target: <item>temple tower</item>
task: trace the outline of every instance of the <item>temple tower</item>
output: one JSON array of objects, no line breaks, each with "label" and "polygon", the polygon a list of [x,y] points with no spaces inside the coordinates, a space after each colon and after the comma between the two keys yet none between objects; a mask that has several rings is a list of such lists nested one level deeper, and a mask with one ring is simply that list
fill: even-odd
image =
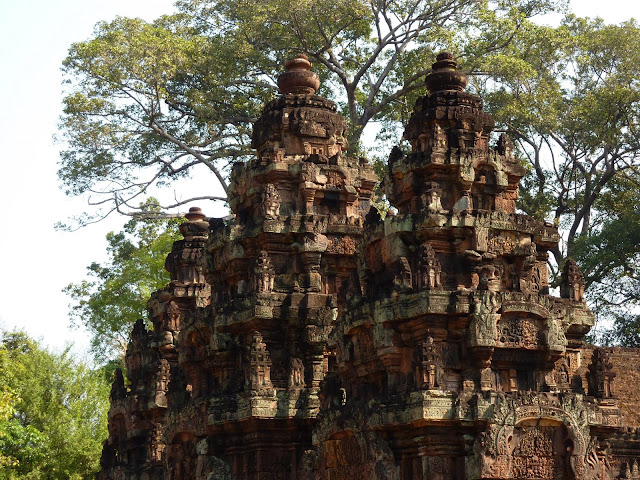
[{"label": "temple tower", "polygon": [[193,313],[210,305],[211,288],[204,279],[205,247],[209,226],[201,209],[193,206],[185,216],[187,220],[179,226],[183,239],[175,242],[164,266],[170,274],[171,281],[165,288],[153,293],[148,303],[149,319],[153,326],[153,330],[147,330],[144,320],[140,319],[134,326],[126,353],[127,389],[122,371],[117,370],[111,393],[111,407],[109,411],[109,437],[105,443],[101,461],[102,471],[98,478],[104,479],[137,478],[155,479],[166,478],[166,466],[167,444],[164,433],[168,420],[169,406],[179,404],[187,395],[187,374],[180,364],[180,333],[186,324],[193,322]]},{"label": "temple tower", "polygon": [[404,135],[412,151],[392,150],[383,184],[393,208],[383,220],[370,201],[377,178],[367,161],[346,156],[346,123],[332,102],[315,94],[320,84],[306,56],[290,60],[278,82],[281,95],[266,106],[252,133],[256,157],[232,167],[228,217],[207,219],[197,207],[190,210],[166,263],[172,281],[148,301],[150,330],[141,319],[134,327],[126,357],[127,375],[117,370],[111,394],[109,437],[103,450],[101,480],[351,480],[443,480],[554,479],[581,480],[640,479],[640,417],[636,384],[640,376],[640,349],[595,348],[583,342],[595,319],[584,301],[584,278],[574,260],[563,265],[559,298],[549,294],[548,253],[560,240],[555,227],[517,212],[518,184],[525,172],[507,135],[492,137],[494,122],[478,97],[466,91],[467,78],[449,53],[442,53],[426,78],[427,95],[418,99]]},{"label": "temple tower", "polygon": [[[336,111],[334,103],[315,94],[319,81],[306,57],[300,55],[285,64],[287,71],[279,77],[280,96],[268,104],[254,127],[252,143],[258,155],[247,163],[237,163],[232,170],[229,202],[233,215],[225,219],[210,219],[211,233],[207,246],[207,279],[212,288],[212,307],[208,316],[184,332],[186,348],[204,342],[208,353],[201,359],[197,377],[206,376],[206,389],[191,391],[192,398],[207,398],[207,420],[198,437],[209,441],[209,449],[229,462],[231,474],[241,478],[289,478],[291,468],[299,462],[303,451],[311,446],[311,428],[320,409],[319,389],[328,368],[330,353],[326,347],[327,336],[337,316],[338,292],[357,270],[355,251],[362,237],[362,227],[377,177],[366,161],[345,156],[347,123]],[[169,439],[180,433],[176,431],[169,434]],[[210,327],[203,336],[204,324]]]},{"label": "temple tower", "polygon": [[[359,474],[369,479],[395,478],[414,479],[600,478],[597,471],[606,460],[592,430],[597,423],[616,424],[619,413],[614,407],[584,402],[584,369],[578,353],[594,319],[581,296],[564,294],[562,299],[549,295],[548,251],[560,241],[555,227],[515,212],[519,181],[526,171],[513,155],[513,142],[503,133],[492,147],[493,118],[483,111],[481,98],[466,92],[467,78],[449,53],[440,54],[425,82],[430,94],[418,100],[404,134],[412,147],[408,154],[395,147],[390,156],[384,185],[393,209],[383,221],[374,211],[366,218],[360,275],[362,293],[336,322],[329,343],[337,352],[334,394],[342,387],[344,400],[329,402],[314,435],[314,471],[309,478],[332,479]],[[601,419],[588,426],[576,417],[597,412]],[[574,263],[573,280],[584,285]]]}]

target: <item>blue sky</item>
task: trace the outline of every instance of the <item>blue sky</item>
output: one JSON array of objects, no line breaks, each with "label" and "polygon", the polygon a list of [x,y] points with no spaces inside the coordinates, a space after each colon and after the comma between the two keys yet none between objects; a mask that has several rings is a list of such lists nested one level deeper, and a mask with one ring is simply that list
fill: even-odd
[{"label": "blue sky", "polygon": [[[151,20],[164,13],[173,12],[172,0],[111,0],[107,1],[83,0],[0,0],[0,64],[3,68],[0,77],[1,106],[0,123],[0,208],[3,216],[0,246],[3,267],[0,276],[0,326],[7,328],[23,328],[52,348],[61,348],[69,341],[75,342],[75,352],[82,353],[89,343],[86,331],[69,329],[67,298],[60,290],[69,283],[81,281],[85,275],[85,267],[93,261],[104,259],[106,243],[104,237],[108,231],[120,228],[124,220],[116,217],[73,233],[54,231],[54,224],[85,210],[84,200],[67,198],[59,188],[56,175],[59,146],[52,141],[60,111],[62,94],[60,66],[71,43],[88,39],[97,21],[113,19],[116,15],[135,16]],[[593,1],[589,0],[572,0],[574,13],[584,16],[600,16],[613,23],[640,16],[640,3],[624,0]]]},{"label": "blue sky", "polygon": [[59,146],[52,141],[61,107],[62,90],[60,66],[71,43],[87,39],[98,21],[111,19],[117,15],[138,16],[150,20],[172,10],[172,0],[111,0],[107,1],[77,0],[26,0],[18,1],[0,0],[0,58],[3,73],[0,77],[0,90],[2,97],[0,121],[1,158],[0,189],[0,206],[3,216],[3,232],[0,243],[4,267],[0,276],[0,323],[5,327],[24,327],[31,335],[42,338],[46,344],[59,349],[70,339],[76,344],[80,352],[88,345],[86,332],[68,329],[67,298],[60,290],[68,283],[83,280],[86,265],[105,256],[104,236],[110,230],[119,228],[123,220],[115,217],[104,223],[72,233],[56,232],[53,227],[56,222],[82,212],[85,207],[84,200],[67,198],[59,188],[56,176]]}]

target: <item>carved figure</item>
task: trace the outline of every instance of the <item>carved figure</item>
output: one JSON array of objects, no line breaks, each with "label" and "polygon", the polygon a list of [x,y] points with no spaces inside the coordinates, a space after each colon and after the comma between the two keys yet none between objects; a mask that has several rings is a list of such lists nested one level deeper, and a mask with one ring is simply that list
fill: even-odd
[{"label": "carved figure", "polygon": [[157,364],[156,377],[156,392],[164,394],[164,393],[168,392],[168,387],[170,375],[170,365],[166,359],[160,359]]},{"label": "carved figure", "polygon": [[564,330],[560,321],[552,316],[547,321],[548,328],[547,329],[547,344],[550,350],[560,351],[564,351],[568,343]]},{"label": "carved figure", "polygon": [[417,346],[416,363],[416,382],[419,388],[428,390],[440,387],[440,383],[441,353],[440,347],[434,344],[434,339],[430,336]]},{"label": "carved figure", "polygon": [[290,357],[289,376],[289,386],[294,387],[299,387],[304,386],[305,382],[304,377],[304,365],[301,359],[294,357]]},{"label": "carved figure", "polygon": [[520,280],[520,291],[527,293],[533,293],[548,294],[548,268],[546,263],[525,260],[523,267],[524,271]]},{"label": "carved figure", "polygon": [[584,289],[585,283],[583,275],[574,259],[567,259],[564,266],[562,275],[561,277],[560,290],[562,298],[568,298],[572,300],[581,302],[584,301]]},{"label": "carved figure", "polygon": [[570,385],[569,384],[569,372],[565,359],[561,359],[556,365],[554,369],[555,379],[556,384],[559,389],[564,390],[568,389]]},{"label": "carved figure", "polygon": [[262,250],[256,260],[254,271],[254,290],[259,293],[268,293],[273,291],[275,275],[275,271],[272,265],[268,254],[266,251]]},{"label": "carved figure", "polygon": [[[476,236],[475,241],[475,249],[480,252],[484,252],[488,250],[488,243],[489,229],[485,227],[478,226],[475,231]],[[476,208],[482,208],[477,206],[473,206]]]},{"label": "carved figure", "polygon": [[424,199],[423,203],[429,213],[439,213],[443,212],[443,208],[441,202],[442,190],[440,186],[437,182],[428,182],[425,186],[425,190]]},{"label": "carved figure", "polygon": [[431,245],[427,243],[420,246],[418,256],[415,281],[417,289],[431,289],[440,287],[441,285],[442,268]]},{"label": "carved figure", "polygon": [[274,185],[269,183],[270,184],[266,184],[263,196],[263,201],[262,203],[264,216],[268,218],[275,218],[279,215],[280,211],[280,204],[281,200],[280,195],[278,191]]},{"label": "carved figure", "polygon": [[181,312],[179,307],[177,303],[173,301],[170,301],[167,307],[166,316],[167,318],[166,329],[172,331],[179,331],[180,329]]},{"label": "carved figure", "polygon": [[447,136],[445,131],[437,121],[433,126],[433,130],[434,146],[439,149],[446,149],[447,145]]},{"label": "carved figure", "polygon": [[247,387],[253,394],[262,395],[272,393],[271,372],[271,368],[272,364],[269,352],[261,334],[257,331],[252,334],[249,356],[249,367],[247,377]]},{"label": "carved figure", "polygon": [[495,345],[497,334],[497,323],[502,315],[496,313],[500,304],[499,299],[495,293],[487,291],[486,290],[473,298],[474,306],[474,311],[468,334],[468,342],[474,346],[491,346]]},{"label": "carved figure", "polygon": [[164,453],[166,446],[163,440],[163,424],[158,422],[154,423],[150,438],[148,445],[148,453],[147,453],[149,460],[153,463],[158,463],[162,462]]}]

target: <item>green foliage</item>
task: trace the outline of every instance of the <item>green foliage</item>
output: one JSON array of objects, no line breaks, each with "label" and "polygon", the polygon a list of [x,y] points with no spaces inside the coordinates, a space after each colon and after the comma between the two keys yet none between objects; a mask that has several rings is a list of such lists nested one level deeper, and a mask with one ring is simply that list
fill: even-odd
[{"label": "green foliage", "polygon": [[[77,218],[76,223],[82,225],[102,218],[115,210],[122,212],[138,209],[131,201],[146,193],[150,186],[165,186],[176,179],[187,176],[198,165],[213,173],[226,191],[223,169],[230,160],[243,158],[248,152],[248,127],[273,86],[257,84],[251,85],[238,80],[250,76],[249,66],[236,60],[243,48],[219,35],[204,36],[190,26],[183,15],[164,16],[152,23],[121,17],[109,23],[98,23],[90,40],[72,45],[63,64],[67,88],[60,128],[66,148],[62,153],[58,175],[68,195],[89,195],[91,204],[97,207],[93,215]],[[200,198],[217,199],[208,192]],[[175,202],[176,207],[190,200]]]},{"label": "green foliage", "polygon": [[164,220],[143,220],[133,219],[126,224],[123,231],[118,233],[110,232],[106,237],[108,244],[107,251],[110,259],[104,264],[92,263],[88,268],[89,280],[67,286],[63,291],[70,296],[73,303],[70,307],[72,321],[87,328],[91,336],[91,350],[101,362],[123,357],[131,328],[138,318],[146,318],[146,303],[151,293],[165,286],[169,281],[169,275],[164,268],[164,262],[173,242],[180,237],[177,226],[182,221],[178,219]]},{"label": "green foliage", "polygon": [[[350,154],[389,152],[389,146],[397,141],[418,95],[424,94],[423,80],[437,51],[451,50],[472,75],[471,90],[482,95],[500,130],[508,132],[529,172],[523,183],[518,207],[536,218],[551,221],[558,225],[566,242],[552,251],[554,264],[561,265],[567,257],[575,257],[586,272],[589,298],[601,313],[626,318],[617,306],[636,295],[634,234],[624,227],[637,218],[605,199],[617,189],[637,185],[640,147],[640,49],[640,26],[633,20],[616,26],[568,14],[557,28],[532,22],[537,14],[566,12],[567,1],[385,0],[338,0],[334,2],[263,0],[184,0],[177,3],[179,13],[150,22],[124,18],[97,25],[92,39],[72,45],[63,67],[69,87],[60,127],[66,146],[58,173],[69,195],[90,195],[90,203],[104,208],[78,222],[92,222],[115,210],[128,215],[137,210],[132,199],[144,197],[151,186],[168,186],[174,179],[192,175],[196,168],[208,170],[224,188],[227,163],[250,156],[250,127],[264,103],[275,95],[275,81],[285,59],[302,52],[310,57],[323,82],[319,93],[335,100],[350,124]],[[109,343],[122,352],[124,326],[145,313],[134,293],[122,296],[122,307],[107,304],[128,275],[140,279],[126,269],[109,277],[110,264],[91,268],[92,281],[70,286],[67,291],[78,302],[74,310],[75,320],[87,323],[95,339],[95,350]],[[372,120],[382,126],[374,148],[363,144],[362,131]],[[127,239],[114,235],[109,241],[113,251],[123,248]],[[384,211],[386,206],[379,190],[375,204]],[[631,261],[623,259],[619,252],[632,252]]]},{"label": "green foliage", "polygon": [[640,89],[640,54],[635,47],[640,39],[640,27],[633,21],[617,25],[606,25],[600,20],[582,19],[569,15],[558,28],[529,24],[517,34],[505,49],[483,59],[485,69],[496,73],[495,79],[477,79],[476,84],[500,126],[515,139],[520,152],[531,168],[530,176],[525,181],[521,208],[535,216],[552,220],[565,229],[566,249],[553,251],[557,263],[561,265],[566,257],[581,254],[576,250],[579,237],[592,237],[596,242],[598,233],[613,212],[599,200],[621,176],[636,177],[637,155],[640,150],[640,135],[635,126],[639,123]]},{"label": "green foliage", "polygon": [[607,189],[600,197],[596,205],[597,209],[594,222],[599,226],[588,235],[580,236],[575,243],[575,257],[580,261],[587,281],[591,286],[591,297],[594,309],[602,317],[608,318],[611,322],[611,327],[599,330],[597,340],[602,343],[635,347],[639,345],[640,335],[640,317],[637,312],[640,301],[640,215],[640,192],[635,174],[615,177],[608,185]]},{"label": "green foliage", "polygon": [[536,218],[550,220],[560,227],[565,243],[553,251],[555,263],[561,266],[567,257],[575,258],[585,273],[588,300],[600,318],[609,318],[613,323],[612,330],[599,330],[597,341],[609,343],[635,344],[639,322],[633,312],[640,298],[638,263],[640,234],[638,204],[640,133],[636,127],[640,122],[640,55],[636,47],[640,39],[640,26],[634,21],[613,25],[569,15],[558,28],[531,25],[519,32],[507,48],[484,59],[486,70],[499,73],[494,79],[476,79],[476,84],[501,128],[514,137],[519,153],[531,169],[522,186],[519,207]]},{"label": "green foliage", "polygon": [[[60,128],[66,147],[60,163],[59,177],[69,195],[88,195],[95,212],[74,219],[80,225],[101,219],[113,211],[128,213],[138,210],[132,200],[144,197],[151,186],[168,186],[174,179],[191,175],[197,168],[210,172],[226,192],[225,171],[230,161],[245,159],[250,153],[250,129],[265,102],[275,94],[275,81],[285,59],[302,51],[311,57],[324,83],[319,93],[335,100],[350,123],[351,154],[364,151],[360,135],[372,119],[382,124],[381,138],[397,142],[400,122],[407,120],[435,53],[445,48],[456,51],[470,67],[478,64],[478,58],[490,52],[502,51],[516,32],[528,24],[530,17],[562,7],[563,0],[494,2],[470,0],[416,0],[388,1],[341,0],[330,2],[263,0],[191,0],[178,2],[180,12],[148,23],[139,19],[119,18],[109,23],[98,23],[91,39],[72,45],[63,67],[68,88]],[[221,199],[204,192],[198,199]],[[194,198],[184,198],[173,206],[183,205]]]},{"label": "green foliage", "polygon": [[[274,60],[284,58],[291,50],[304,52],[311,57],[324,80],[320,93],[337,101],[351,126],[349,139],[352,152],[359,151],[363,128],[373,119],[382,123],[382,136],[398,138],[399,123],[406,120],[423,85],[423,80],[436,53],[443,49],[454,50],[468,65],[473,65],[480,56],[508,45],[510,36],[533,16],[562,8],[564,1],[531,2],[527,1],[493,2],[434,0],[375,1],[343,0],[322,4],[311,1],[226,0],[213,2],[209,0],[192,0],[179,3],[181,10],[210,35],[222,31],[230,38],[240,39],[260,55],[270,55]],[[282,67],[275,63],[276,72]]]},{"label": "green foliage", "polygon": [[103,441],[106,436],[106,417],[108,406],[109,383],[105,379],[101,371],[91,370],[84,364],[73,359],[67,350],[59,354],[49,352],[22,332],[9,332],[3,331],[0,346],[0,479],[52,479],[93,479],[99,467],[99,460]]},{"label": "green foliage", "polygon": [[528,186],[539,190],[529,208],[544,211],[569,229],[569,251],[579,234],[588,234],[594,227],[592,212],[598,197],[605,192],[611,179],[630,168],[640,145],[640,138],[634,126],[638,121],[640,55],[634,46],[640,39],[640,27],[633,21],[617,26],[605,25],[599,20],[589,20],[568,16],[559,28],[530,25],[518,34],[504,51],[484,58],[485,69],[496,72],[497,83],[488,79],[476,83],[498,123],[516,139],[523,157],[528,161],[536,178],[531,180]]},{"label": "green foliage", "polygon": [[526,212],[532,217],[540,221],[544,221],[550,218],[552,210],[554,206],[552,195],[541,186],[539,178],[529,171],[525,176],[521,182],[520,189],[520,195],[517,202],[517,207]]}]

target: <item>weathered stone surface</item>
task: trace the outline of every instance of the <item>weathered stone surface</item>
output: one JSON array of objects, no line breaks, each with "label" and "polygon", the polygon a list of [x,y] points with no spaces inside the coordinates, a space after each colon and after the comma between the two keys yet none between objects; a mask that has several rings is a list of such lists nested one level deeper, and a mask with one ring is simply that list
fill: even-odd
[{"label": "weathered stone surface", "polygon": [[405,133],[412,152],[391,151],[384,187],[395,209],[383,220],[369,202],[377,179],[366,160],[346,157],[345,123],[332,102],[316,95],[317,81],[306,58],[294,59],[279,82],[283,95],[267,105],[254,130],[255,160],[234,166],[231,177],[231,217],[206,219],[199,209],[192,209],[181,229],[185,239],[175,243],[166,263],[172,282],[149,299],[150,331],[141,320],[135,325],[127,355],[127,386],[118,371],[112,388],[108,438],[103,451],[101,479],[315,479],[585,479],[639,478],[640,438],[637,385],[640,374],[640,349],[594,349],[582,341],[595,319],[584,302],[584,279],[574,261],[564,267],[560,298],[549,295],[548,251],[560,241],[556,228],[515,212],[519,181],[525,172],[513,156],[513,144],[504,133],[491,147],[492,118],[482,108],[481,99],[464,91],[467,81],[450,54],[440,54],[426,82],[430,94],[418,100]]}]

